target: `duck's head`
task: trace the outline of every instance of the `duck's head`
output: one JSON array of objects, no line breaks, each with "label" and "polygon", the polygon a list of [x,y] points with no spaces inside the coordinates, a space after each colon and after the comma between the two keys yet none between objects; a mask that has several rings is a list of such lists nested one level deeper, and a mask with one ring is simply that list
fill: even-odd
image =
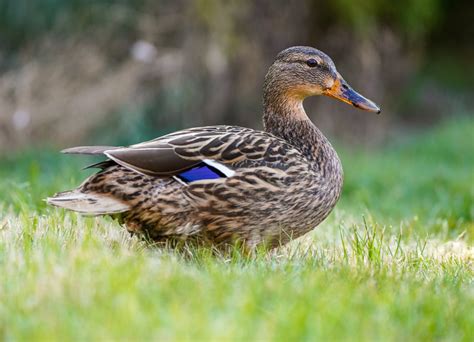
[{"label": "duck's head", "polygon": [[373,112],[380,113],[380,109],[375,103],[361,95],[352,89],[339,73],[330,57],[315,48],[303,46],[294,46],[286,49],[279,53],[275,61],[270,68],[265,79],[265,101],[268,102],[281,100],[281,98],[294,99],[301,101],[306,97],[318,95],[324,95],[332,97],[361,109]]}]

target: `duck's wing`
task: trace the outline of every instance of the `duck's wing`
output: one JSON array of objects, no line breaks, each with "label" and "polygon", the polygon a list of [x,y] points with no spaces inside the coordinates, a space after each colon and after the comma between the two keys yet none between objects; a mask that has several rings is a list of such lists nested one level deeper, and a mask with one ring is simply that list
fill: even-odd
[{"label": "duck's wing", "polygon": [[193,167],[203,162],[213,164],[217,168],[221,165],[231,168],[241,165],[253,166],[262,165],[280,168],[285,168],[283,161],[290,151],[292,147],[283,140],[265,132],[234,126],[210,126],[179,131],[153,140],[127,147],[105,149],[89,147],[83,147],[74,151],[83,151],[73,153],[86,153],[95,152],[102,153],[118,164],[141,173],[157,176],[174,175]]}]

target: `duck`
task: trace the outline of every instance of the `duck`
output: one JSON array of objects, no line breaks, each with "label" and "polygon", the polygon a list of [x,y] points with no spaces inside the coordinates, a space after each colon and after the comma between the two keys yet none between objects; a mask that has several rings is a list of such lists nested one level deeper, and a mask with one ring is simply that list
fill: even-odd
[{"label": "duck", "polygon": [[172,241],[197,241],[214,246],[233,246],[239,244],[251,250],[263,245],[272,248],[283,245],[315,229],[330,213],[340,198],[343,181],[343,171],[340,159],[329,141],[308,117],[303,106],[303,101],[310,96],[326,95],[366,111],[380,113],[380,107],[354,90],[339,73],[330,57],[318,49],[307,46],[293,46],[280,52],[266,73],[263,89],[263,130],[228,125],[208,126],[185,129],[130,146],[82,146],[65,149],[62,153],[103,156],[104,160],[88,167],[100,169],[75,189],[58,193],[47,199],[48,204],[88,215],[107,215],[116,218],[129,232],[158,243],[168,244]]}]

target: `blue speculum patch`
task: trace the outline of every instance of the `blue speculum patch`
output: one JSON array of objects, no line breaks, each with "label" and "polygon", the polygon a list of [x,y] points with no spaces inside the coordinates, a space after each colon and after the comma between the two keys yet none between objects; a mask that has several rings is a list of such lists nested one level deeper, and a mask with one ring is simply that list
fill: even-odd
[{"label": "blue speculum patch", "polygon": [[206,164],[203,162],[196,166],[177,175],[178,178],[187,183],[195,181],[212,179],[225,178],[226,176],[220,171],[213,167]]}]

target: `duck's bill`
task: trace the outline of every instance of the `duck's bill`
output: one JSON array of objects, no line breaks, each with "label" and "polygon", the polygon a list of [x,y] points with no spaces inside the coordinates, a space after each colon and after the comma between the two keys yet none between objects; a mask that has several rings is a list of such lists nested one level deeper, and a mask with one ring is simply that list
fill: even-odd
[{"label": "duck's bill", "polygon": [[332,87],[324,92],[325,95],[332,97],[363,110],[374,112],[378,114],[381,112],[381,109],[372,101],[366,98],[355,91],[341,78],[337,79]]}]

